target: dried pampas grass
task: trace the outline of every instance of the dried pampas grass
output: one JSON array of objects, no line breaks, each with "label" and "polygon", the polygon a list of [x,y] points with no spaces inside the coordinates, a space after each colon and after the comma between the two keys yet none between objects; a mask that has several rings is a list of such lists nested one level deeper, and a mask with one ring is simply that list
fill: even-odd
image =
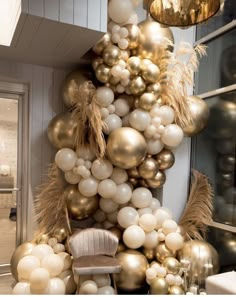
[{"label": "dried pampas grass", "polygon": [[78,124],[76,132],[76,137],[75,141],[76,145],[76,149],[78,149],[87,145],[88,145],[98,158],[103,158],[105,154],[106,144],[103,133],[104,122],[102,120],[99,108],[96,101],[96,89],[91,81],[86,81],[79,86],[78,95],[79,97],[76,101],[78,102],[73,112],[73,116]]},{"label": "dried pampas grass", "polygon": [[209,224],[212,220],[213,204],[212,197],[213,199],[213,191],[211,185],[209,184],[208,177],[196,170],[193,170],[193,175],[194,179],[191,185],[191,189],[189,197],[187,204],[178,224],[183,228],[186,233],[187,239],[196,239],[201,240],[206,237],[207,228]]},{"label": "dried pampas grass", "polygon": [[36,219],[39,225],[38,230],[38,234],[36,235],[36,239],[42,234],[47,234],[52,235],[55,230],[58,229],[65,228],[69,234],[71,232],[69,220],[65,198],[64,191],[67,184],[64,179],[63,174],[54,162],[49,166],[48,175],[48,180],[44,183],[38,189],[39,193],[36,197],[35,201],[35,205]]}]

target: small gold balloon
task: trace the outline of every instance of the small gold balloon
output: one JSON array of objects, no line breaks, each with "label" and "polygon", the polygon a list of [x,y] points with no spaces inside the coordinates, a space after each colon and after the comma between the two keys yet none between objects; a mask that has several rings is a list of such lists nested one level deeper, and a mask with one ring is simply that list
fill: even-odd
[{"label": "small gold balloon", "polygon": [[140,31],[139,27],[133,24],[128,24],[124,26],[127,30],[128,30],[129,34],[127,38],[128,42],[129,42],[128,49],[132,50],[133,49],[137,48],[139,43],[140,37]]},{"label": "small gold balloon", "polygon": [[137,186],[139,182],[138,179],[134,178],[129,178],[128,182],[129,181],[135,188]]},{"label": "small gold balloon", "polygon": [[73,117],[71,111],[67,111],[62,113],[61,113],[54,117],[50,122],[48,126],[47,132],[48,138],[50,142],[54,147],[58,149],[65,148],[74,148],[75,144],[75,139],[76,131],[78,123],[76,121]]},{"label": "small gold balloon", "polygon": [[142,187],[146,187],[147,189],[148,185],[147,183],[146,180],[142,179],[139,179],[139,185]]},{"label": "small gold balloon", "polygon": [[128,59],[126,63],[127,63],[127,66],[126,66],[129,71],[131,75],[138,75],[140,73],[141,69],[141,62],[140,58],[133,56]]},{"label": "small gold balloon", "polygon": [[98,58],[93,59],[92,64],[93,70],[95,71],[100,64],[103,64],[103,59],[100,57],[96,57]]},{"label": "small gold balloon", "polygon": [[145,93],[140,97],[139,102],[139,107],[145,110],[150,111],[156,102],[156,96],[152,93]]},{"label": "small gold balloon", "polygon": [[149,187],[152,188],[159,188],[163,186],[166,180],[166,176],[164,172],[162,171],[158,171],[158,172],[155,177],[151,179],[147,179],[146,181]]},{"label": "small gold balloon", "polygon": [[120,229],[117,227],[112,227],[108,229],[108,230],[114,234],[116,237],[117,235],[117,237],[120,241],[122,237],[122,233],[121,229]]},{"label": "small gold balloon", "polygon": [[142,252],[148,261],[150,261],[154,259],[155,257],[155,253],[154,249],[148,249],[144,248]]},{"label": "small gold balloon", "polygon": [[160,74],[160,70],[157,65],[156,65],[152,63],[148,65],[147,64],[142,73],[142,77],[149,83],[155,83],[158,79]]},{"label": "small gold balloon", "polygon": [[174,286],[170,286],[168,290],[168,293],[171,295],[185,295],[185,292],[182,286],[172,285]]},{"label": "small gold balloon", "polygon": [[120,80],[119,77],[116,77],[111,74],[109,78],[109,83],[113,85],[117,85],[118,84]]},{"label": "small gold balloon", "polygon": [[150,284],[150,294],[153,295],[166,295],[168,292],[168,286],[169,288],[167,281],[162,277],[157,277],[153,279]]},{"label": "small gold balloon", "polygon": [[131,94],[136,95],[138,95],[144,92],[146,88],[146,85],[143,79],[139,76],[138,76],[131,79],[129,87]]},{"label": "small gold balloon", "polygon": [[82,195],[79,191],[77,186],[75,185],[69,185],[65,190],[64,194],[65,193],[68,211],[70,215],[73,219],[80,220],[84,219],[88,217],[94,213],[97,209],[99,204],[98,201],[98,196],[86,197]]},{"label": "small gold balloon", "polygon": [[167,271],[167,273],[173,274],[175,274],[173,275],[178,274],[179,271],[181,266],[179,261],[173,257],[167,257],[167,259],[166,257],[162,263],[163,267],[165,267]]},{"label": "small gold balloon", "polygon": [[160,84],[156,82],[156,83],[151,84],[147,86],[147,92],[153,93],[154,95],[158,96],[160,92],[161,88]]},{"label": "small gold balloon", "polygon": [[117,253],[119,253],[124,251],[128,248],[123,244],[125,243],[119,242],[117,250]]},{"label": "small gold balloon", "polygon": [[145,140],[141,133],[136,130],[132,128],[127,127],[123,127],[114,130],[109,136],[107,142],[107,154],[110,160],[114,165],[124,169],[129,169],[138,166],[142,162],[146,155],[147,145]]},{"label": "small gold balloon", "polygon": [[157,161],[160,169],[163,170],[170,169],[168,168],[172,167],[175,161],[175,157],[173,153],[169,150],[167,149],[163,149],[155,158]]},{"label": "small gold balloon", "polygon": [[132,169],[127,170],[128,176],[131,178],[139,178],[140,177],[138,171],[136,167],[134,168],[130,168]]},{"label": "small gold balloon", "polygon": [[155,177],[159,169],[158,163],[152,158],[147,158],[139,165],[138,170],[139,175],[144,179],[151,179]]},{"label": "small gold balloon", "polygon": [[148,264],[147,260],[143,254],[135,250],[131,250],[129,249],[124,251],[117,254],[116,257],[118,260],[121,266],[121,272],[118,274],[114,274],[114,278],[116,282],[117,288],[125,291],[130,292],[140,289],[145,286],[146,282],[146,269],[148,268]]},{"label": "small gold balloon", "polygon": [[176,252],[168,249],[165,244],[166,243],[159,243],[155,249],[155,255],[157,260],[162,263],[167,257],[174,257],[176,256]]},{"label": "small gold balloon", "polygon": [[55,237],[58,241],[59,242],[61,243],[62,242],[67,238],[68,234],[67,230],[64,228],[58,228],[56,229],[55,229],[53,233],[53,237]]},{"label": "small gold balloon", "polygon": [[42,234],[36,241],[37,244],[47,244],[49,239],[49,235],[47,234]]},{"label": "small gold balloon", "polygon": [[200,98],[200,97],[195,96],[191,96],[187,98],[187,102],[189,107],[190,112],[190,116],[192,116],[193,122],[192,120],[192,124],[188,125],[189,126],[182,127],[185,134],[185,135],[189,136],[193,136],[199,133],[204,129],[207,124],[207,123],[209,116],[209,108],[205,101]]},{"label": "small gold balloon", "polygon": [[101,55],[104,49],[110,45],[111,43],[110,35],[107,32],[95,45],[93,48],[93,50],[96,54]]},{"label": "small gold balloon", "polygon": [[108,64],[107,65],[112,67],[113,66],[117,64],[121,57],[121,52],[119,48],[117,46],[113,45],[110,45],[104,49],[103,56],[104,63]]},{"label": "small gold balloon", "polygon": [[109,67],[104,64],[100,64],[97,68],[95,72],[96,76],[96,77],[99,81],[103,83],[107,83],[109,81],[110,75],[110,67]]},{"label": "small gold balloon", "polygon": [[11,258],[10,266],[11,268],[11,272],[16,281],[18,281],[18,277],[17,266],[19,262],[22,258],[26,256],[31,255],[32,250],[36,245],[35,243],[27,242],[25,242],[16,248]]}]

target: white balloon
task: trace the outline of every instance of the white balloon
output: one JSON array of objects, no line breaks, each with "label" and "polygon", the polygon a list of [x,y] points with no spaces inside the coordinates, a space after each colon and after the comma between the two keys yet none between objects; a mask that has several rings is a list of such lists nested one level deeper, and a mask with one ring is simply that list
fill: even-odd
[{"label": "white balloon", "polygon": [[88,281],[83,282],[79,290],[79,294],[84,295],[88,295],[86,294],[92,295],[97,294],[98,289],[97,285],[94,281],[90,280],[86,280]]},{"label": "white balloon", "polygon": [[147,214],[143,214],[139,219],[139,226],[146,232],[150,232],[154,230],[156,226],[156,217],[152,214],[145,213]]},{"label": "white balloon", "polygon": [[124,38],[120,39],[120,41],[118,43],[119,48],[122,50],[123,50],[127,49],[129,45],[129,41],[127,39]]},{"label": "white balloon", "polygon": [[147,141],[147,150],[148,154],[154,155],[159,153],[160,152],[161,152],[164,147],[164,143],[162,141],[158,140],[152,140],[152,139]]},{"label": "white balloon", "polygon": [[35,268],[30,275],[29,281],[30,283],[31,288],[34,289],[39,290],[46,289],[48,285],[50,277],[48,270],[44,268]]},{"label": "white balloon", "polygon": [[151,121],[151,116],[150,118],[149,112],[146,111],[141,109],[136,109],[130,114],[129,118],[129,122],[131,126],[132,127],[139,131],[143,131],[147,128]]},{"label": "white balloon", "polygon": [[119,23],[123,23],[128,20],[133,10],[132,4],[130,0],[110,0],[108,8],[109,16],[114,22]]},{"label": "white balloon", "polygon": [[114,288],[111,286],[103,286],[105,287],[100,287],[97,292],[98,295],[114,295],[116,294]]},{"label": "white balloon", "polygon": [[130,226],[124,231],[123,236],[123,240],[126,246],[132,249],[136,249],[141,247],[144,243],[145,239],[145,233],[142,228],[136,225],[131,225],[133,226]]},{"label": "white balloon", "polygon": [[153,230],[153,231],[146,233],[145,238],[144,244],[143,244],[145,248],[149,249],[153,249],[157,246],[158,242],[158,235],[157,231]]},{"label": "white balloon", "polygon": [[155,269],[151,268],[148,268],[146,271],[146,276],[148,280],[152,280],[152,279],[156,278],[157,274],[156,276],[156,272]]},{"label": "white balloon", "polygon": [[97,194],[99,181],[95,178],[92,176],[86,179],[82,179],[79,184],[78,188],[81,194],[87,197],[91,197]]},{"label": "white balloon", "polygon": [[183,130],[177,125],[175,124],[171,124],[166,126],[163,133],[162,134],[161,139],[164,144],[171,147],[175,147],[177,146],[182,142],[184,135]]},{"label": "white balloon", "polygon": [[115,108],[115,112],[119,117],[123,117],[129,113],[130,107],[128,103],[125,99],[120,98],[116,100],[115,100],[114,104]]},{"label": "white balloon", "polygon": [[72,170],[75,165],[75,164],[77,160],[77,156],[75,152],[71,149],[67,148],[63,148],[57,152],[55,157],[55,161],[58,167],[63,171],[68,171]]},{"label": "white balloon", "polygon": [[130,16],[128,20],[128,21],[125,22],[125,24],[132,24],[137,25],[139,21],[137,13],[136,13],[133,11]]},{"label": "white balloon", "polygon": [[96,91],[96,100],[99,105],[103,107],[108,107],[114,100],[114,93],[111,88],[107,87],[98,87]]},{"label": "white balloon", "polygon": [[112,166],[111,162],[105,159],[96,159],[93,163],[91,169],[91,171],[94,177],[100,180],[104,180],[109,178],[112,174],[113,170],[113,166]]},{"label": "white balloon", "polygon": [[118,204],[111,200],[112,199],[107,199],[101,198],[99,202],[99,205],[102,210],[106,213],[111,213],[115,212],[118,208]]},{"label": "white balloon", "polygon": [[109,179],[104,179],[106,180],[101,181],[98,186],[98,191],[99,195],[103,197],[104,198],[111,198],[116,194],[117,190],[117,186],[115,182],[113,180]]},{"label": "white balloon", "polygon": [[154,211],[160,207],[160,203],[158,199],[156,198],[152,198],[151,202],[149,207],[150,207],[152,211]]},{"label": "white balloon", "polygon": [[17,266],[17,270],[19,278],[19,280],[29,280],[31,274],[33,270],[40,267],[40,261],[37,257],[30,255],[22,258],[19,262]]},{"label": "white balloon", "polygon": [[58,275],[62,272],[64,265],[63,261],[61,257],[55,254],[51,254],[44,257],[41,263],[41,267],[47,269],[51,277],[57,276]]},{"label": "white balloon", "polygon": [[144,214],[152,214],[152,209],[149,207],[145,207],[147,208],[142,208],[138,209],[138,213],[140,217],[141,216]]},{"label": "white balloon", "polygon": [[175,285],[175,276],[172,274],[167,274],[165,278],[166,278],[167,283],[170,285]]},{"label": "white balloon", "polygon": [[18,282],[14,287],[12,293],[12,294],[21,295],[30,295],[31,293],[30,288],[30,284],[27,282]]},{"label": "white balloon", "polygon": [[137,225],[139,220],[139,215],[135,208],[127,206],[120,209],[117,216],[118,223],[119,223],[121,227],[126,228],[132,225]]},{"label": "white balloon", "polygon": [[65,295],[66,289],[64,281],[57,277],[56,277],[49,279],[49,284],[47,292],[47,294],[52,295]]},{"label": "white balloon", "polygon": [[59,241],[55,238],[49,238],[48,243],[49,246],[53,248],[58,242]]},{"label": "white balloon", "polygon": [[174,232],[172,233],[170,233],[166,235],[165,239],[165,243],[168,248],[172,250],[176,251],[182,248],[184,243],[183,236],[181,234]]},{"label": "white balloon", "polygon": [[59,243],[57,243],[53,248],[55,254],[57,254],[65,251],[65,246],[63,244]]},{"label": "white balloon", "polygon": [[134,190],[132,196],[131,201],[134,206],[138,208],[142,208],[149,207],[150,204],[152,199],[152,193],[147,189],[143,187],[141,187]]},{"label": "white balloon", "polygon": [[115,212],[107,214],[107,219],[110,223],[115,224],[117,223],[117,219],[118,211],[115,211]]},{"label": "white balloon", "polygon": [[173,123],[175,116],[174,110],[169,106],[165,105],[163,105],[162,107],[161,105],[159,112],[159,116],[161,117],[161,121],[162,125],[166,125],[165,126],[170,124]]},{"label": "white balloon", "polygon": [[81,159],[92,161],[94,160],[95,156],[94,152],[88,147],[80,147],[80,148],[76,150],[76,155],[77,153],[78,158],[83,158]]},{"label": "white balloon", "polygon": [[118,185],[124,183],[128,180],[128,175],[126,171],[126,170],[116,167],[113,170],[112,174],[110,178]]},{"label": "white balloon", "polygon": [[168,219],[164,221],[162,225],[162,227],[163,233],[167,234],[169,233],[176,232],[176,231],[178,227],[177,223],[174,220]]},{"label": "white balloon", "polygon": [[54,252],[51,246],[50,246],[46,244],[39,244],[37,245],[36,245],[33,249],[31,253],[33,257],[34,256],[37,257],[41,262],[42,260],[45,256],[46,256],[50,254],[54,254]]},{"label": "white balloon", "polygon": [[72,262],[70,254],[69,254],[65,252],[61,252],[57,254],[59,255],[57,256],[60,256],[62,258],[63,262],[63,271],[65,271],[71,268]]},{"label": "white balloon", "polygon": [[111,114],[115,113],[116,109],[115,105],[111,104],[112,105],[109,105],[107,109],[108,109],[109,113]]},{"label": "white balloon", "polygon": [[101,107],[100,112],[102,119],[104,119],[109,116],[109,110],[106,108],[102,108]]},{"label": "white balloon", "polygon": [[130,127],[129,119],[130,115],[130,113],[128,114],[122,118],[122,126],[125,127]]},{"label": "white balloon", "polygon": [[157,275],[161,277],[165,277],[167,273],[167,271],[165,267],[158,266],[160,267],[158,268],[156,268]]},{"label": "white balloon", "polygon": [[115,195],[112,198],[113,201],[119,204],[123,204],[129,202],[132,196],[132,192],[129,185],[125,183],[118,185],[117,188]]},{"label": "white balloon", "polygon": [[97,275],[93,275],[92,280],[96,283],[98,287],[110,286],[111,284],[111,278],[110,278],[109,274],[95,274]]},{"label": "white balloon", "polygon": [[106,215],[101,209],[97,209],[97,210],[93,216],[93,218],[94,218],[96,222],[101,223],[105,221],[106,219]]},{"label": "white balloon", "polygon": [[78,184],[81,178],[79,175],[73,173],[73,171],[69,171],[65,172],[64,176],[66,181],[70,184]]},{"label": "white balloon", "polygon": [[116,129],[122,127],[122,121],[120,117],[118,115],[114,114],[110,114],[109,116],[105,118],[104,123],[106,124],[106,128],[105,126],[103,130],[105,132],[103,133],[109,134]]},{"label": "white balloon", "polygon": [[173,218],[172,217],[172,215],[170,210],[166,208],[162,207],[159,208],[152,213],[156,216],[157,222],[156,228],[159,229],[162,225],[165,220]]}]

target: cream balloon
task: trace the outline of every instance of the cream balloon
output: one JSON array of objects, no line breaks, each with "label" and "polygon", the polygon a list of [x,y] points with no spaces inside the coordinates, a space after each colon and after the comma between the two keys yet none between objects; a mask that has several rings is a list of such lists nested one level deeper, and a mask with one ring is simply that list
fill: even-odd
[{"label": "cream balloon", "polygon": [[155,140],[151,139],[147,141],[147,153],[151,155],[153,155],[157,154],[162,151],[162,150],[164,147],[164,143],[161,141],[159,140]]},{"label": "cream balloon", "polygon": [[114,114],[110,114],[110,115],[106,117],[104,121],[105,125],[103,129],[104,133],[108,135],[113,131],[117,129],[118,128],[122,127],[122,121],[120,117],[118,115]]},{"label": "cream balloon", "polygon": [[102,180],[107,179],[111,176],[113,171],[113,167],[110,161],[109,161],[105,159],[98,159],[94,161],[91,168],[91,171],[94,177],[98,179],[98,180]]},{"label": "cream balloon", "polygon": [[35,268],[30,275],[29,281],[30,283],[30,287],[33,289],[38,290],[42,290],[47,288],[49,282],[50,276],[48,270],[44,268]]},{"label": "cream balloon", "polygon": [[105,87],[98,87],[96,91],[96,100],[97,104],[98,104],[103,107],[108,107],[114,100],[114,93],[111,88]]},{"label": "cream balloon", "polygon": [[99,209],[94,213],[93,217],[97,223],[98,222],[101,223],[105,221],[106,219],[106,214],[100,209]]},{"label": "cream balloon", "polygon": [[158,242],[158,235],[157,231],[153,230],[154,231],[149,232],[148,231],[145,235],[144,247],[148,249],[153,249],[157,246]]},{"label": "cream balloon", "polygon": [[27,282],[20,282],[16,283],[16,284],[13,289],[12,294],[17,295],[30,295],[31,293],[30,288],[30,284]]},{"label": "cream balloon", "polygon": [[58,254],[65,251],[65,247],[64,244],[58,243],[54,245],[53,249],[55,254]]},{"label": "cream balloon", "polygon": [[130,0],[111,0],[109,3],[108,8],[108,12],[111,19],[115,22],[120,24],[125,22],[129,19],[133,9],[132,4]]},{"label": "cream balloon", "polygon": [[83,282],[80,287],[79,292],[79,294],[83,295],[87,295],[87,294],[91,295],[92,293],[92,295],[97,294],[98,288],[97,284],[93,281],[92,280],[88,280],[84,282]]},{"label": "cream balloon", "polygon": [[52,295],[65,295],[66,289],[66,287],[64,281],[57,277],[53,277],[55,278],[51,278],[49,282],[49,285],[47,290],[47,294]]},{"label": "cream balloon", "polygon": [[132,225],[138,225],[139,217],[139,215],[136,209],[132,207],[128,206],[120,209],[118,213],[117,218],[119,225],[124,228],[127,228]]},{"label": "cream balloon", "polygon": [[99,205],[101,209],[102,210],[106,213],[111,213],[115,212],[118,208],[118,204],[111,200],[112,199],[107,199],[101,198],[99,202]]},{"label": "cream balloon", "polygon": [[151,121],[151,118],[148,112],[144,110],[140,109],[136,109],[130,114],[129,118],[129,122],[131,126],[132,127],[139,131],[143,131],[147,128]]},{"label": "cream balloon", "polygon": [[98,287],[110,286],[111,284],[111,279],[109,274],[96,274],[92,276],[92,280],[96,283]]},{"label": "cream balloon", "polygon": [[59,255],[53,254],[51,254],[44,257],[41,263],[41,267],[47,269],[51,277],[57,276],[58,275],[62,272],[64,264],[62,259]]},{"label": "cream balloon", "polygon": [[101,181],[98,186],[98,191],[99,195],[103,197],[103,198],[107,198],[107,199],[111,198],[116,194],[117,190],[117,186],[115,182],[113,180],[109,179],[104,179],[106,180]]},{"label": "cream balloon", "polygon": [[70,254],[69,254],[65,252],[62,252],[58,253],[58,257],[59,256],[62,258],[63,262],[63,271],[65,271],[71,268],[72,262],[72,260]]},{"label": "cream balloon", "polygon": [[119,117],[123,117],[127,115],[129,113],[130,107],[127,101],[127,100],[120,98],[114,101],[115,110],[115,112]]},{"label": "cream balloon", "polygon": [[98,189],[99,181],[97,179],[92,176],[86,179],[82,179],[79,184],[78,187],[80,193],[86,197],[91,197],[96,195],[98,191]]},{"label": "cream balloon", "polygon": [[184,240],[182,235],[176,232],[174,232],[166,235],[165,239],[165,243],[167,247],[171,250],[175,251],[179,250],[183,247],[184,243]]},{"label": "cream balloon", "polygon": [[156,228],[159,229],[162,225],[165,220],[173,218],[172,217],[172,215],[170,210],[166,208],[162,207],[161,207],[156,210],[155,210],[153,214],[156,216],[157,222]]},{"label": "cream balloon", "polygon": [[29,280],[31,274],[33,270],[40,267],[40,261],[37,257],[30,255],[22,258],[19,262],[17,266],[18,277],[20,281],[23,280]]},{"label": "cream balloon", "polygon": [[113,167],[113,171],[112,174],[110,178],[118,185],[124,183],[128,180],[128,175],[126,171],[126,170],[119,168],[115,167],[114,169]]},{"label": "cream balloon", "polygon": [[138,209],[138,213],[140,217],[145,214],[152,214],[152,212],[151,208],[147,207],[146,208],[142,208]]},{"label": "cream balloon", "polygon": [[73,171],[67,171],[64,176],[66,181],[70,184],[78,184],[81,179],[82,178],[78,175],[73,173]]},{"label": "cream balloon", "polygon": [[113,201],[119,204],[123,204],[129,202],[132,196],[132,192],[130,186],[128,184],[124,183],[117,185],[117,189],[115,194],[112,198]]},{"label": "cream balloon", "polygon": [[152,198],[151,202],[149,206],[150,207],[152,211],[154,211],[160,207],[160,203],[158,199],[156,198]]},{"label": "cream balloon", "polygon": [[164,234],[168,234],[174,232],[176,232],[178,227],[177,223],[174,220],[168,219],[164,221],[162,225],[162,229],[164,233]]},{"label": "cream balloon", "polygon": [[152,214],[145,213],[147,214],[143,214],[139,219],[139,225],[145,232],[149,232],[153,231],[156,227],[156,217]]},{"label": "cream balloon", "polygon": [[127,247],[132,248],[130,249],[135,249],[139,248],[144,244],[145,240],[145,233],[142,228],[136,225],[131,225],[133,226],[130,226],[124,231],[123,236],[123,241]]},{"label": "cream balloon", "polygon": [[147,189],[143,187],[142,187],[135,189],[133,192],[131,200],[132,203],[135,207],[140,208],[148,207],[150,205],[152,198],[152,193]]},{"label": "cream balloon", "polygon": [[170,106],[164,105],[160,107],[159,112],[159,117],[161,117],[161,124],[166,126],[167,125],[168,125],[174,122],[175,116],[174,110],[170,107]]},{"label": "cream balloon", "polygon": [[114,288],[111,286],[105,286],[98,288],[97,294],[100,295],[114,295],[116,294]]},{"label": "cream balloon", "polygon": [[60,169],[65,172],[68,171],[72,170],[75,165],[75,164],[77,160],[77,156],[75,152],[71,149],[67,148],[64,148],[60,150],[56,153],[55,160],[55,162]]},{"label": "cream balloon", "polygon": [[164,144],[171,147],[175,147],[179,145],[182,141],[184,136],[183,130],[177,125],[175,124],[171,124],[166,126],[163,133],[162,132],[161,140]]}]

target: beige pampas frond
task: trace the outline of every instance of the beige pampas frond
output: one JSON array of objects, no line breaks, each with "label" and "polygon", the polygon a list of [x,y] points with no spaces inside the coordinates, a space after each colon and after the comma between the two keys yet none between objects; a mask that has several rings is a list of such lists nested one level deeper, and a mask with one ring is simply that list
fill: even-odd
[{"label": "beige pampas frond", "polygon": [[91,81],[86,81],[80,85],[78,93],[79,97],[77,101],[78,102],[73,112],[73,116],[78,124],[76,132],[76,137],[75,141],[76,145],[76,149],[83,147],[87,145],[92,149],[98,158],[103,158],[105,154],[106,144],[103,133],[104,122],[102,120],[100,112],[99,107],[96,101],[96,89]]},{"label": "beige pampas frond", "polygon": [[54,230],[64,228],[70,233],[71,232],[67,209],[64,192],[66,185],[66,183],[63,177],[62,173],[55,163],[49,164],[48,176],[48,180],[44,183],[38,189],[39,193],[36,197],[35,201],[35,205],[36,219],[39,225],[38,230],[38,235],[45,234],[53,234]]},{"label": "beige pampas frond", "polygon": [[208,225],[212,220],[213,204],[212,200],[213,196],[213,191],[211,185],[209,184],[208,177],[196,170],[193,170],[194,179],[192,183],[189,198],[187,204],[178,224],[183,228],[186,233],[188,239],[197,239],[201,240],[205,237]]}]

